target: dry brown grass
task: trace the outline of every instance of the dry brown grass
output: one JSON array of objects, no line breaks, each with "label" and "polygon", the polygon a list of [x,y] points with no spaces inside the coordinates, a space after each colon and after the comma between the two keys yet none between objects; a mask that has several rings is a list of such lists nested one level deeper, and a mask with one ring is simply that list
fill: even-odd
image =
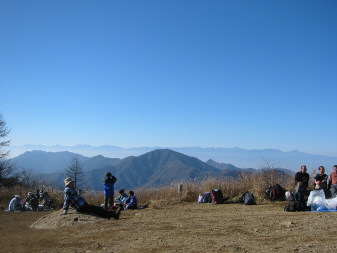
[{"label": "dry brown grass", "polygon": [[[173,184],[169,186],[145,188],[145,187],[136,189],[135,193],[141,206],[142,205],[154,201],[164,200],[170,202],[196,202],[199,194],[210,191],[215,188],[221,189],[225,197],[227,197],[231,200],[236,200],[239,196],[248,191],[252,192],[259,200],[263,200],[265,195],[265,191],[271,186],[277,183],[287,190],[294,191],[294,180],[292,175],[282,174],[281,175],[274,170],[269,170],[267,171],[260,171],[253,173],[243,173],[236,179],[227,177],[223,178],[206,178],[201,181],[188,181],[183,184],[182,192],[178,195],[178,184]],[[1,207],[7,207],[10,200],[16,194],[25,197],[29,191],[35,192],[35,190],[28,187],[15,187],[10,189],[6,188],[0,188],[0,203]],[[44,188],[54,200],[57,208],[61,208],[63,201],[63,191],[44,186]],[[103,203],[104,196],[102,192],[87,192],[83,194],[88,202],[95,205],[99,205]]]},{"label": "dry brown grass", "polygon": [[244,193],[248,191],[252,192],[258,199],[263,199],[266,191],[271,185],[279,184],[285,189],[293,192],[295,189],[293,175],[288,175],[280,174],[273,170],[261,171],[253,173],[243,173],[236,179],[227,177],[223,178],[206,178],[200,182],[194,181],[187,182],[183,184],[183,188],[181,194],[178,194],[178,185],[174,184],[170,186],[157,188],[140,188],[136,190],[136,194],[142,204],[154,200],[181,201],[188,202],[194,202],[198,199],[198,195],[205,192],[209,192],[213,189],[217,188],[222,190],[225,197],[227,197],[231,200],[235,200]]}]

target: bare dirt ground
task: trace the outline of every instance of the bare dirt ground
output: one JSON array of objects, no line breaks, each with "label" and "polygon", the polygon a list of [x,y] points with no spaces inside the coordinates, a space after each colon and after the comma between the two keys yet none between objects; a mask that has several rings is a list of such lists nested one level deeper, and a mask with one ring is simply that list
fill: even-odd
[{"label": "bare dirt ground", "polygon": [[60,211],[29,213],[16,213],[0,212],[0,252],[336,252],[337,244],[336,234],[337,222],[337,212],[324,213],[310,212],[287,213],[283,211],[286,202],[273,203],[262,205],[249,206],[238,204],[225,204],[221,205],[190,203],[179,203],[171,204],[164,201],[153,204],[148,209],[123,212],[120,220],[108,220],[81,214],[71,213],[65,216],[59,216]]}]

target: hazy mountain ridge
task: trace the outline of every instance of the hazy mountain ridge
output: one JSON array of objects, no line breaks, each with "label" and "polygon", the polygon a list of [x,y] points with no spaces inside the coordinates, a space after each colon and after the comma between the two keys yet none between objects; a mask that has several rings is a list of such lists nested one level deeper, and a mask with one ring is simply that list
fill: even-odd
[{"label": "hazy mountain ridge", "polygon": [[117,165],[89,171],[87,176],[88,182],[91,185],[96,189],[101,189],[103,180],[106,172],[110,171],[117,177],[116,188],[133,188],[145,186],[158,186],[167,185],[174,182],[214,175],[221,171],[203,162],[196,158],[187,156],[183,154],[167,149],[162,149],[149,152],[137,157],[132,156],[122,159]]},{"label": "hazy mountain ridge", "polygon": [[[17,166],[21,164],[21,168],[29,168],[44,173],[44,178],[53,185],[62,187],[65,174],[65,169],[69,167],[73,157],[78,157],[81,162],[87,185],[96,190],[101,190],[106,173],[110,172],[117,177],[116,189],[123,188],[134,188],[146,186],[162,186],[170,184],[174,182],[181,182],[192,179],[202,179],[208,177],[220,177],[224,176],[237,177],[243,172],[251,172],[255,169],[242,169],[230,164],[218,163],[210,159],[206,163],[196,158],[168,149],[158,149],[138,156],[132,156],[121,159],[107,158],[103,156],[85,157],[74,153],[66,152],[55,152],[33,151],[27,152],[13,159]],[[54,165],[55,170],[51,171]],[[60,162],[63,161],[62,166]]]},{"label": "hazy mountain ridge", "polygon": [[[165,148],[179,152],[189,156],[196,157],[203,161],[207,161],[211,159],[219,163],[231,164],[240,168],[265,168],[267,162],[272,162],[277,167],[285,168],[297,172],[302,164],[306,164],[309,169],[316,169],[321,165],[325,166],[328,172],[332,172],[332,166],[337,163],[337,157],[331,156],[309,154],[295,150],[287,152],[273,149],[250,150],[239,148],[220,148],[212,147],[208,148],[194,147],[165,147]],[[83,155],[83,156],[90,157],[101,155],[112,158],[118,158],[122,159],[131,156],[139,156],[145,153],[158,149],[163,149],[163,147],[150,147],[128,148],[123,148],[116,146],[105,145],[96,147],[88,145],[65,146],[57,145],[53,146],[33,145],[26,145],[22,146],[11,146],[12,157],[30,150],[41,150],[54,152],[67,151]]]},{"label": "hazy mountain ridge", "polygon": [[[167,185],[173,182],[189,180],[189,179],[202,178],[214,175],[223,175],[225,170],[221,170],[203,162],[197,158],[188,156],[178,152],[166,149],[161,149],[148,152],[139,156],[132,156],[122,159],[117,159],[107,158],[103,156],[97,156],[90,158],[73,153],[67,152],[57,152],[31,151],[25,153],[11,160],[18,166],[25,169],[29,168],[44,174],[46,179],[53,185],[62,186],[65,175],[65,169],[70,166],[72,158],[77,156],[81,162],[88,186],[94,189],[102,190],[102,186],[105,175],[108,171],[114,174],[117,178],[116,188],[132,188],[146,186],[152,186]],[[62,161],[62,165],[56,161]],[[55,170],[51,171],[54,165]]]},{"label": "hazy mountain ridge", "polygon": [[55,172],[62,171],[70,166],[72,161],[73,157],[77,156],[78,160],[82,163],[86,162],[89,158],[81,155],[66,151],[58,152],[47,152],[39,150],[30,151],[10,160],[16,167],[21,168],[28,170],[32,170],[41,173],[51,173]]}]

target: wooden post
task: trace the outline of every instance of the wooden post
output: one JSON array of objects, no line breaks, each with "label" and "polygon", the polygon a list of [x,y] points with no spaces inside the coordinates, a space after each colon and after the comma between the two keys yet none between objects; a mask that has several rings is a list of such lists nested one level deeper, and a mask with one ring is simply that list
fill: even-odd
[{"label": "wooden post", "polygon": [[183,188],[183,184],[178,184],[178,195],[181,195],[182,193]]}]

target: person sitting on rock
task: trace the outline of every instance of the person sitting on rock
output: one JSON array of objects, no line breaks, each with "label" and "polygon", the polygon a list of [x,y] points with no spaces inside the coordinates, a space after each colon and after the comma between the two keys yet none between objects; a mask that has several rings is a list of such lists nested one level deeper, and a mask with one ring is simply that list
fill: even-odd
[{"label": "person sitting on rock", "polygon": [[138,207],[137,199],[134,195],[134,191],[130,190],[129,192],[129,196],[125,201],[124,206],[124,210],[133,209],[137,209]]},{"label": "person sitting on rock", "polygon": [[110,219],[111,217],[117,219],[119,219],[120,213],[120,208],[115,211],[110,211],[106,210],[99,206],[96,206],[88,204],[83,197],[80,196],[77,192],[74,187],[74,181],[69,177],[64,180],[65,184],[64,196],[63,215],[67,215],[68,211],[70,205],[75,211],[82,213],[92,213],[104,218]]},{"label": "person sitting on rock", "polygon": [[319,169],[319,173],[314,177],[315,183],[315,189],[318,190],[323,189],[325,194],[325,197],[328,197],[328,175],[325,174],[325,170],[324,166],[320,166]]},{"label": "person sitting on rock", "polygon": [[20,211],[21,209],[20,203],[21,197],[19,195],[15,195],[15,197],[10,201],[8,209],[10,211]]}]

